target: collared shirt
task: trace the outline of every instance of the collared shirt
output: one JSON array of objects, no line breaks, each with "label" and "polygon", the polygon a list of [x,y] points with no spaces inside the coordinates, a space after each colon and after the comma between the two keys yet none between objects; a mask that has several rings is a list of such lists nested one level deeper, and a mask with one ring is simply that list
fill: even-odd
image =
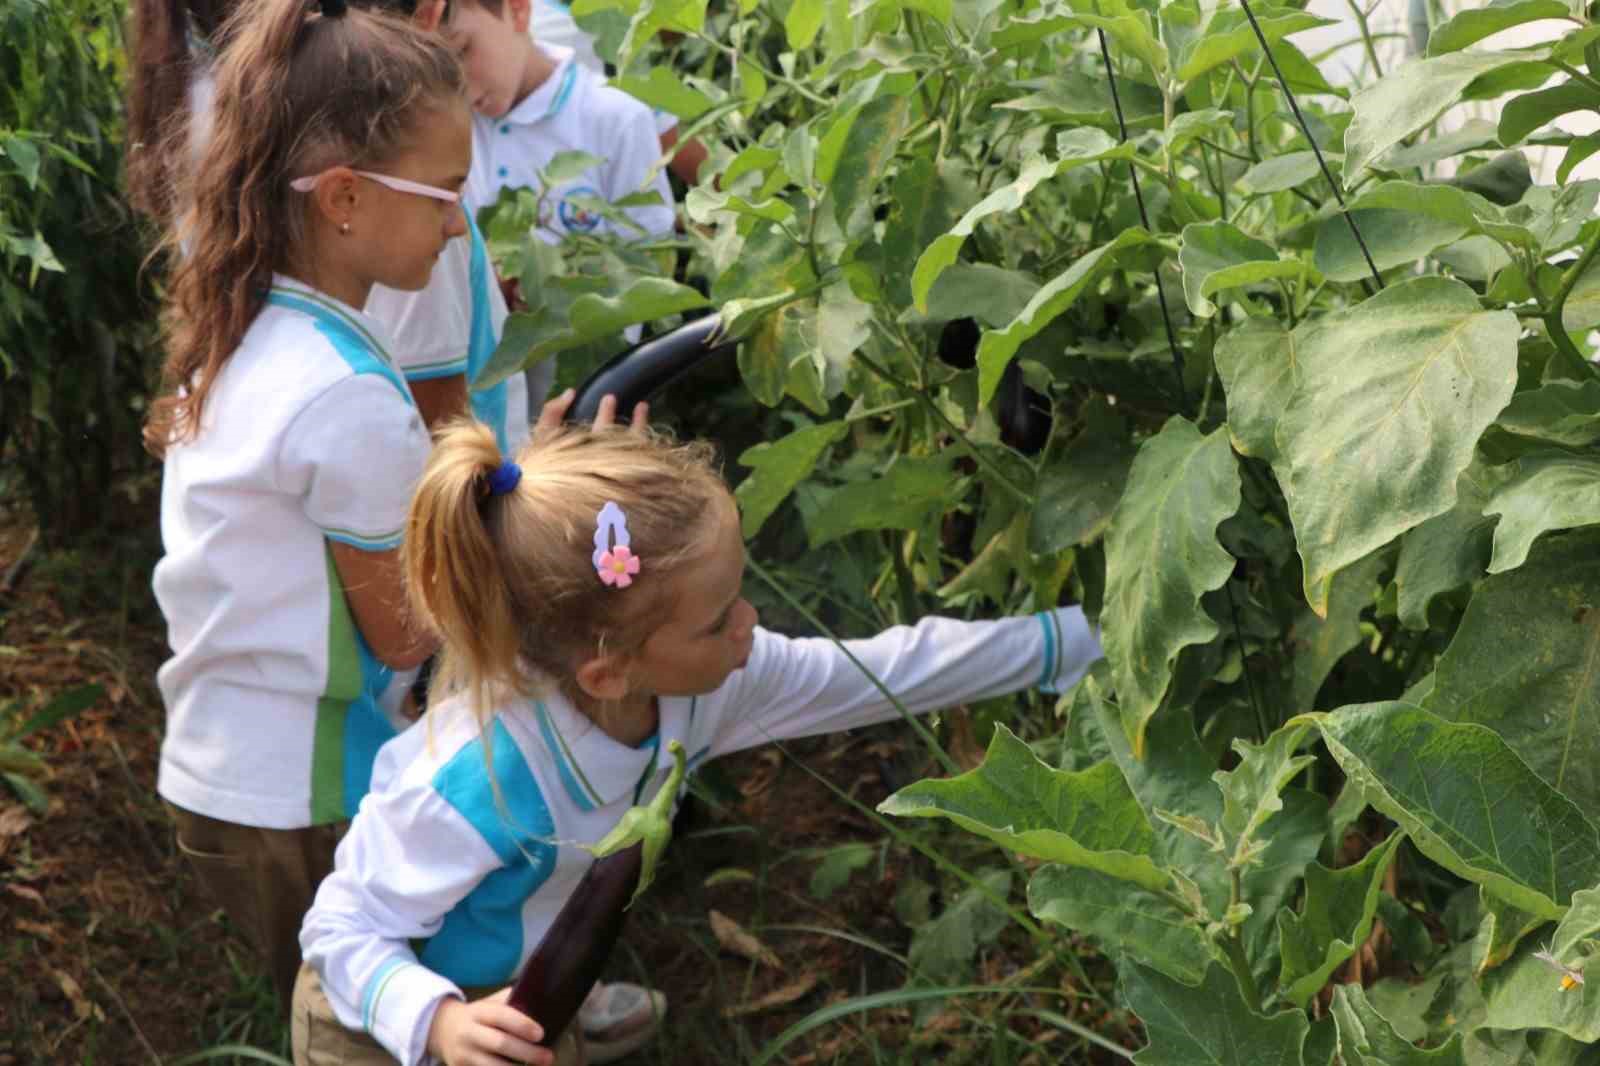
[{"label": "collared shirt", "polygon": [[[560,0],[533,0],[528,35],[538,45],[553,53],[559,49],[572,51],[574,61],[603,79],[606,75],[605,64],[597,54],[594,36],[578,25],[567,4]],[[663,134],[679,125],[678,117],[668,112],[658,110],[653,112],[658,134]]]},{"label": "collared shirt", "polygon": [[[467,198],[476,208],[492,204],[505,188],[540,188],[539,174],[560,152],[587,152],[603,160],[572,179],[560,182],[546,193],[541,208],[539,235],[550,243],[558,243],[564,234],[612,231],[632,240],[668,235],[674,230],[675,210],[665,170],[654,167],[661,155],[659,136],[650,110],[638,100],[610,86],[575,61],[569,49],[549,47],[557,66],[549,78],[501,119],[473,115],[473,158]],[[614,203],[641,191],[656,193],[659,203],[624,209],[640,229],[614,225],[582,204],[584,197]]]},{"label": "collared shirt", "polygon": [[[775,740],[828,733],[894,719],[899,711],[837,645],[825,639],[789,639],[758,627],[749,661],[713,693],[694,698],[660,698],[658,733],[638,748],[616,742],[561,696],[505,702],[481,729],[461,699],[446,701],[381,751],[374,774],[375,786],[338,849],[335,870],[323,883],[300,934],[304,958],[317,969],[340,1022],[369,1032],[405,1066],[424,1062],[426,1037],[439,1001],[462,988],[508,984],[531,955],[593,861],[581,845],[597,842],[631,806],[652,799],[671,770],[666,743],[678,739],[686,748],[691,772],[708,759]],[[846,646],[914,714],[1036,686],[1074,684],[1101,651],[1079,608],[984,623],[930,618]]]},{"label": "collared shirt", "polygon": [[264,306],[212,384],[196,437],[170,446],[164,464],[161,517],[164,553],[153,580],[173,653],[157,674],[168,716],[157,783],[162,797],[187,810],[236,823],[289,830],[349,818],[367,789],[375,753],[396,731],[379,706],[393,673],[375,659],[354,623],[329,548],[330,540],[373,552],[397,547],[411,495],[431,444],[378,321],[315,290],[279,276]]}]

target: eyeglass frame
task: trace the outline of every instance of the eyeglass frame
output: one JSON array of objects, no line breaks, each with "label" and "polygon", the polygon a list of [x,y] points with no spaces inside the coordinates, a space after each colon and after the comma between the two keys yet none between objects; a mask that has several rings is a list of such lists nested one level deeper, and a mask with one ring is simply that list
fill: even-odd
[{"label": "eyeglass frame", "polygon": [[[461,193],[405,179],[359,169],[349,168],[350,172],[378,183],[396,191],[422,196],[458,205],[463,197]],[[291,189],[298,192],[312,192],[319,182],[335,168],[330,168],[317,174],[292,179],[289,184]]]}]

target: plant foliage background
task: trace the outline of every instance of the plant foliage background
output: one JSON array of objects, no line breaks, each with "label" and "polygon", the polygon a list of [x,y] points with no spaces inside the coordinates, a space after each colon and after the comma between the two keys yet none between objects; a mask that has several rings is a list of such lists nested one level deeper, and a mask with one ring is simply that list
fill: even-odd
[{"label": "plant foliage background", "polygon": [[[713,145],[713,163],[687,195],[688,240],[650,252],[590,240],[551,250],[525,236],[537,192],[494,209],[495,251],[533,297],[498,354],[501,373],[559,352],[567,375],[610,353],[617,326],[715,307],[740,345],[737,375],[766,412],[703,399],[692,427],[737,444],[746,530],[774,606],[857,631],[934,610],[988,614],[1081,600],[1102,628],[1107,660],[1054,708],[999,710],[985,760],[971,772],[902,787],[881,809],[902,819],[944,819],[995,843],[1021,876],[970,880],[993,903],[1016,885],[1043,953],[1054,935],[1088,936],[1117,967],[1121,995],[1147,1027],[1139,1063],[1568,1063],[1595,1059],[1600,993],[1581,980],[1600,939],[1600,400],[1590,331],[1600,323],[1600,182],[1569,179],[1600,141],[1547,128],[1559,115],[1600,107],[1600,27],[1580,0],[1496,0],[1434,25],[1426,53],[1352,91],[1329,85],[1294,37],[1326,22],[1292,3],[1105,0],[740,0],[577,0],[572,10],[614,50],[622,85]],[[1562,19],[1566,32],[1538,47],[1489,50],[1485,37],[1537,19]],[[1562,151],[1556,186],[1533,185],[1523,149],[1537,143]],[[1443,112],[1488,100],[1499,117],[1439,132]],[[1382,981],[1358,959],[1377,927],[1393,949]]]}]

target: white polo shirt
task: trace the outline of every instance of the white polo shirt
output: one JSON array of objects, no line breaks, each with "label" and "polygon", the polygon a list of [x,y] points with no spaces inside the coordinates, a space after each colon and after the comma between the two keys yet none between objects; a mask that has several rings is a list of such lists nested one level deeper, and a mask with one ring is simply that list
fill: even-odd
[{"label": "white polo shirt", "polygon": [[[532,0],[529,35],[534,42],[547,50],[566,49],[571,51],[575,61],[601,78],[607,77],[605,65],[596,52],[593,36],[578,25],[568,6],[560,0]],[[663,134],[679,125],[678,117],[665,111],[653,111],[658,134]]]},{"label": "white polo shirt", "polygon": [[[544,83],[499,120],[474,114],[472,167],[468,183],[468,200],[478,207],[494,203],[504,188],[539,188],[539,174],[558,153],[575,150],[591,153],[604,161],[550,190],[543,203],[538,234],[548,242],[557,244],[565,234],[616,230],[622,237],[643,239],[671,234],[676,213],[664,168],[646,180],[661,153],[655,121],[648,106],[610,85],[575,61],[570,49],[547,47],[557,67]],[[613,224],[583,207],[573,198],[587,196],[613,203],[642,190],[656,191],[660,203],[625,209],[644,232]]]},{"label": "white polo shirt", "polygon": [[[373,787],[337,851],[335,870],[322,884],[300,933],[304,958],[316,968],[341,1023],[370,1033],[405,1066],[424,1062],[427,1033],[439,1001],[463,989],[505,985],[519,972],[594,859],[579,845],[596,843],[633,804],[648,801],[664,783],[672,763],[665,742],[683,742],[691,771],[707,759],[776,740],[834,732],[893,719],[899,712],[831,640],[788,638],[757,628],[750,660],[716,691],[696,698],[661,698],[659,732],[637,749],[611,739],[562,697],[503,704],[481,730],[459,700],[446,701],[381,751]],[[919,713],[1038,685],[1075,683],[1101,651],[1078,607],[1017,618],[969,623],[932,617],[847,646],[910,710]]]},{"label": "white polo shirt", "polygon": [[373,552],[397,548],[412,491],[427,459],[431,442],[375,319],[281,276],[207,396],[198,435],[169,449],[164,465],[161,516],[164,555],[154,571],[154,587],[174,653],[157,673],[168,716],[157,781],[161,796],[188,810],[235,823],[287,830],[349,818],[366,792],[376,751],[396,731],[378,704],[393,672],[375,659],[354,622],[331,557],[330,540]]},{"label": "white polo shirt", "polygon": [[[389,329],[397,359],[408,383],[464,374],[470,387],[493,354],[502,335],[508,311],[470,204],[465,211],[469,228],[466,237],[450,241],[436,263],[426,287],[413,293],[374,286],[364,309]],[[513,455],[529,437],[530,397],[524,375],[514,374],[489,389],[470,388],[469,398],[473,415],[493,429],[502,452]]]}]

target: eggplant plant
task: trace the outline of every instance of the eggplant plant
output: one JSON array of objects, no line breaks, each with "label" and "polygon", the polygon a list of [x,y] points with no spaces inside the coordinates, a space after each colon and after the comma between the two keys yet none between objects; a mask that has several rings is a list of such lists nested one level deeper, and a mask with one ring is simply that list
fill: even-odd
[{"label": "eggplant plant", "polygon": [[[1600,24],[1582,0],[1504,0],[1471,6],[1433,27],[1426,52],[1357,86],[1332,85],[1296,38],[1330,20],[1266,0],[745,0],[576,0],[572,9],[616,60],[618,83],[707,145],[712,159],[686,196],[678,272],[563,267],[639,254],[608,246],[548,250],[502,228],[502,260],[543,296],[508,328],[501,367],[580,349],[605,333],[709,304],[739,346],[738,375],[769,436],[737,455],[745,530],[755,556],[809,577],[806,599],[863,628],[929,611],[996,613],[1081,601],[1102,628],[1106,658],[1057,708],[1000,722],[976,770],[901,787],[881,808],[899,818],[942,818],[1026,858],[1026,909],[1044,928],[1088,936],[1118,968],[1120,996],[1145,1025],[1140,1063],[1540,1064],[1591,1061],[1600,1035],[1600,983],[1582,979],[1600,943],[1600,389],[1593,330],[1600,325],[1600,182],[1573,177],[1600,140],[1550,126],[1561,114],[1600,108]],[[1540,19],[1563,27],[1538,46],[1487,48],[1489,36]],[[1556,185],[1533,183],[1527,150],[1557,151]],[[1378,971],[1359,965],[1380,923],[1394,946]],[[1491,100],[1499,120],[1456,121],[1460,104]]]}]

